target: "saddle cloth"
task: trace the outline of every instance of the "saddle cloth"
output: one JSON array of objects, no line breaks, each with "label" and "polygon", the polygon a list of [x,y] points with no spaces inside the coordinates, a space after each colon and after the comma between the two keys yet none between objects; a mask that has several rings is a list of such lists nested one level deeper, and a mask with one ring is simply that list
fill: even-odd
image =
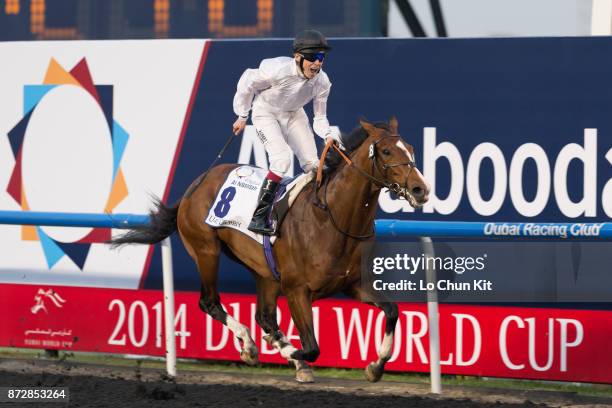
[{"label": "saddle cloth", "polygon": [[[245,165],[232,170],[228,175],[215,200],[204,222],[215,228],[227,227],[238,230],[263,245],[264,241],[264,235],[256,234],[247,229],[258,202],[259,190],[268,171],[257,167]],[[275,198],[275,210],[280,210],[283,206],[285,211],[289,209],[299,193],[313,178],[313,174],[309,172],[300,175],[294,178],[284,178],[281,182]],[[277,237],[270,237],[271,245]]]}]

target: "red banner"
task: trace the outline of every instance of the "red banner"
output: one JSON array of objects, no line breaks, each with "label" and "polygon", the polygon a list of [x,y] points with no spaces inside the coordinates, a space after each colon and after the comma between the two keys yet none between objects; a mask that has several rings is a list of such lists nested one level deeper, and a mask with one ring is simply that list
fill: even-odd
[{"label": "red banner", "polygon": [[[612,334],[612,311],[599,311],[453,305],[440,305],[440,321],[442,373],[453,374],[587,382],[612,383],[612,355],[609,351]],[[157,291],[4,284],[0,286],[0,305],[3,315],[0,325],[0,346],[58,349],[164,356],[164,349],[162,292]],[[376,350],[382,342],[384,331],[384,314],[377,309],[354,301],[330,299],[316,302],[313,311],[321,353],[316,366],[364,368],[367,363],[376,359]],[[175,301],[176,313],[177,353],[180,358],[239,360],[239,344],[228,329],[198,309],[199,293],[177,291]],[[429,345],[426,304],[401,304],[392,359],[387,365],[387,370],[429,372],[428,355]],[[223,294],[222,299],[226,310],[249,328],[259,349],[261,362],[284,363],[284,359],[262,340],[262,331],[254,321],[255,295]],[[278,311],[281,329],[296,347],[300,347],[297,332],[291,320],[286,302],[281,297]]]}]

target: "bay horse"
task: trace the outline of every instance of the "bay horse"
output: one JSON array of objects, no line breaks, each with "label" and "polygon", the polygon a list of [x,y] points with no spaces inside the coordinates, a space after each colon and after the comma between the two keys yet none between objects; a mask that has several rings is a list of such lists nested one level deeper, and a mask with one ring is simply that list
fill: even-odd
[{"label": "bay horse", "polygon": [[[229,328],[242,344],[241,359],[250,365],[258,362],[258,350],[247,328],[225,312],[221,304],[217,283],[219,256],[222,251],[245,266],[256,279],[257,299],[256,320],[265,332],[265,340],[296,366],[296,379],[301,382],[313,382],[314,376],[306,362],[314,362],[320,354],[314,331],[312,309],[312,301],[342,292],[355,299],[362,300],[361,273],[361,255],[363,243],[374,239],[374,222],[381,188],[387,188],[417,208],[428,200],[429,187],[415,164],[413,147],[405,142],[398,133],[398,121],[393,117],[389,123],[372,123],[362,120],[356,130],[342,138],[345,151],[352,163],[342,162],[337,152],[330,152],[327,156],[325,182],[319,189],[314,181],[307,184],[299,194],[279,228],[273,252],[281,280],[276,280],[266,262],[263,249],[259,243],[236,230],[228,228],[213,228],[204,222],[215,199],[229,172],[236,168],[237,164],[224,164],[214,167],[195,180],[176,204],[167,206],[158,201],[151,215],[151,225],[137,228],[110,241],[113,246],[135,243],[148,244],[157,243],[177,230],[189,254],[197,264],[201,281],[200,309]],[[377,359],[366,367],[366,378],[373,382],[379,380],[391,355],[394,331],[398,318],[398,309],[395,303],[373,303],[386,314],[385,334]],[[277,297],[284,293],[303,348],[295,349],[278,327],[276,313]]]}]

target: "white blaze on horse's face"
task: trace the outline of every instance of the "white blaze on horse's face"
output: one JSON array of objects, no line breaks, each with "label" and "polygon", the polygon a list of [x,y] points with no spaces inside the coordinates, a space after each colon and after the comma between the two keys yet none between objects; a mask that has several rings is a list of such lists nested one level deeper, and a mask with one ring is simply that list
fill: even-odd
[{"label": "white blaze on horse's face", "polygon": [[428,199],[430,188],[420,171],[415,167],[413,167],[415,162],[414,155],[402,140],[398,140],[395,144],[406,156],[406,157],[411,164],[408,183],[403,189],[403,195],[408,201],[411,206],[415,208],[420,208]]},{"label": "white blaze on horse's face", "polygon": [[414,158],[413,156],[405,146],[401,140],[399,140],[396,142],[396,146],[405,153],[408,158],[408,160],[414,163]]}]

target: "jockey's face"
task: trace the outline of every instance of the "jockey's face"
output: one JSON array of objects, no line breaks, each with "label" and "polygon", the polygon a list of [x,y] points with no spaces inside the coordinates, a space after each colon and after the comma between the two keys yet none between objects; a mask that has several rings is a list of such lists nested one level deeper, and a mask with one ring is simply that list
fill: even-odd
[{"label": "jockey's face", "polygon": [[314,78],[319,72],[323,63],[324,53],[312,54],[305,54],[295,53],[294,57],[298,66],[303,56],[303,63],[302,67],[303,73],[308,79]]}]

